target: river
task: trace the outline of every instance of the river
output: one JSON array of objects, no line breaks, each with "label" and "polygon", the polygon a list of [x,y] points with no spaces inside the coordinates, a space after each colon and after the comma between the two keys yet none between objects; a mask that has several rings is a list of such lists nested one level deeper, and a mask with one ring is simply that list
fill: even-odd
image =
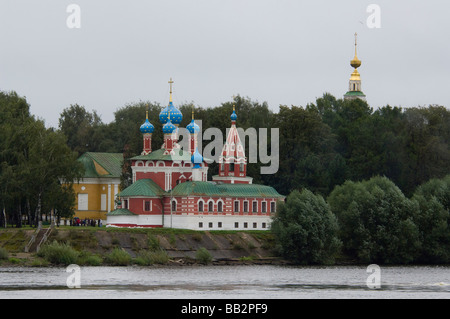
[{"label": "river", "polygon": [[[450,298],[450,266],[418,266],[380,267],[376,273],[367,273],[367,267],[355,266],[305,267],[260,265],[240,265],[238,266],[223,266],[117,267],[81,267],[78,272],[66,272],[67,268],[40,268],[0,267],[0,299],[16,298],[25,299],[38,298],[63,298],[114,299],[118,298],[161,299],[217,299],[277,299],[308,298],[367,299],[372,298],[383,299],[387,298],[406,299],[417,298],[424,299],[433,298],[446,299]],[[367,282],[369,277],[377,275],[379,288],[373,287],[374,280]],[[68,281],[70,286],[78,284],[80,288],[68,288]]]}]

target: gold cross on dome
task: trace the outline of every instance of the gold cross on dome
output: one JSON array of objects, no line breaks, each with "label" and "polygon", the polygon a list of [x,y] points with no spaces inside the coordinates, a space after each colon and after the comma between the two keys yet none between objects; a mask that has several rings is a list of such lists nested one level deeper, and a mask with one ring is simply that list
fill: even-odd
[{"label": "gold cross on dome", "polygon": [[170,80],[168,82],[170,85],[170,93],[172,93],[172,85],[174,82],[171,77]]}]

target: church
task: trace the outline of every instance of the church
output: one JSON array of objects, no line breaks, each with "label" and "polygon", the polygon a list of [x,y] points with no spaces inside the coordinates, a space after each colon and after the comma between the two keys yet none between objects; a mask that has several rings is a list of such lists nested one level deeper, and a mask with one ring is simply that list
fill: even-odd
[{"label": "church", "polygon": [[143,150],[141,155],[131,158],[131,166],[133,183],[118,194],[117,208],[107,214],[106,225],[110,227],[163,227],[199,230],[266,230],[270,228],[271,218],[276,212],[277,202],[284,200],[284,196],[280,195],[275,189],[269,186],[253,184],[251,177],[247,176],[247,158],[236,127],[237,115],[234,106],[230,118],[230,126],[219,160],[219,174],[212,177],[212,181],[207,181],[208,165],[197,147],[197,139],[200,128],[195,122],[193,110],[191,123],[186,127],[189,133],[189,149],[184,151],[178,143],[178,132],[183,114],[174,106],[172,98],[172,80],[170,80],[170,97],[168,106],[161,111],[158,118],[163,125],[164,142],[160,149],[152,150],[152,135],[155,127],[148,121],[148,110],[145,122],[139,127],[143,137]]},{"label": "church", "polygon": [[[168,106],[159,113],[159,120],[163,125],[164,143],[153,152],[152,145],[152,134],[155,128],[148,119],[148,113],[145,121],[140,128],[143,140],[143,149],[141,155],[131,158],[132,172],[132,184],[119,192],[122,153],[86,153],[78,159],[84,165],[86,173],[82,180],[74,185],[78,198],[75,216],[81,218],[92,218],[106,220],[106,225],[112,227],[168,227],[201,230],[266,230],[270,228],[271,218],[276,212],[278,202],[286,199],[271,186],[252,184],[252,177],[247,176],[247,158],[237,130],[237,115],[235,109],[230,110],[230,127],[219,158],[219,173],[208,182],[208,161],[203,158],[197,146],[197,138],[201,129],[195,122],[193,110],[191,123],[186,127],[189,133],[188,150],[182,149],[178,142],[178,134],[183,115],[173,104],[172,93],[173,80],[170,80],[170,96]],[[349,63],[354,69],[349,81],[349,88],[343,100],[361,99],[365,101],[366,97],[361,88],[361,78],[357,69],[362,65],[357,56],[357,34],[355,34],[355,56]]]}]

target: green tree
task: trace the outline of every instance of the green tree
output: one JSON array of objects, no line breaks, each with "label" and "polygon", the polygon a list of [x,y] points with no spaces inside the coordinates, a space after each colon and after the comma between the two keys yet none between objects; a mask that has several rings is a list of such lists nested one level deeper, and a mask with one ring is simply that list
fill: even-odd
[{"label": "green tree", "polygon": [[450,175],[442,179],[433,179],[419,186],[415,192],[413,197],[419,204],[420,208],[420,212],[417,218],[417,224],[419,228],[423,245],[422,250],[422,254],[419,260],[425,263],[450,263]]},{"label": "green tree", "polygon": [[0,146],[0,175],[1,213],[2,226],[12,222],[20,228],[24,209],[27,213],[29,223],[36,224],[45,212],[47,216],[50,211],[54,211],[61,206],[63,201],[57,204],[57,199],[63,192],[65,196],[64,205],[68,205],[67,200],[72,191],[70,187],[66,189],[60,187],[63,182],[70,184],[81,175],[81,165],[76,162],[76,155],[66,146],[66,138],[62,133],[46,128],[43,121],[35,119],[29,112],[29,106],[25,99],[12,92],[8,93],[0,92]]},{"label": "green tree", "polygon": [[314,194],[306,189],[301,192],[295,190],[288,196],[286,202],[279,205],[277,212],[271,226],[271,230],[275,236],[276,242],[282,256],[299,264],[329,264],[334,262],[335,257],[339,250],[341,244],[338,238],[338,227],[336,219],[332,213],[329,206],[325,201],[322,196]]},{"label": "green tree", "polygon": [[344,159],[336,151],[337,144],[336,137],[331,131],[330,127],[322,121],[319,111],[313,105],[308,105],[308,108],[280,106],[280,111],[275,116],[275,120],[273,126],[280,128],[280,165],[278,174],[270,180],[270,184],[276,188],[281,192],[286,194],[295,189],[303,188],[307,188],[315,192],[319,192],[324,195],[330,192],[335,183],[341,183],[345,181],[346,164]]},{"label": "green tree", "polygon": [[67,108],[60,114],[59,123],[59,129],[67,138],[67,145],[73,150],[79,153],[79,155],[88,151],[98,151],[103,138],[105,137],[101,132],[101,127],[104,127],[102,122],[95,110],[93,112],[89,112],[84,108],[86,107],[75,104]]},{"label": "green tree", "polygon": [[420,252],[420,239],[418,227],[415,223],[419,208],[417,202],[406,198],[399,188],[386,177],[374,177],[367,181],[357,182],[348,181],[342,185],[335,188],[327,199],[338,220],[340,232],[339,236],[343,243],[344,253],[361,262],[369,262],[391,264],[399,263],[404,264],[414,261]]}]

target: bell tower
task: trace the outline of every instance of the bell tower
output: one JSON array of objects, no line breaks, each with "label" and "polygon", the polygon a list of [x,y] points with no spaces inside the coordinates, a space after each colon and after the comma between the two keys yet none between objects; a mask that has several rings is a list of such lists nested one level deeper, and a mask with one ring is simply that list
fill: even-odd
[{"label": "bell tower", "polygon": [[357,33],[355,33],[355,57],[350,61],[350,65],[354,68],[353,74],[352,72],[349,82],[349,88],[348,92],[344,95],[344,99],[346,100],[350,100],[358,98],[361,99],[365,101],[366,100],[366,96],[364,94],[361,89],[361,80],[360,75],[357,69],[361,66],[361,60],[358,59],[357,54]]},{"label": "bell tower", "polygon": [[247,168],[247,159],[245,155],[245,151],[240,139],[236,125],[237,115],[235,111],[235,107],[233,104],[233,112],[230,117],[231,121],[231,128],[230,128],[221,154],[219,158],[219,174],[212,177],[214,182],[215,181],[234,184],[235,183],[252,184],[253,178],[246,176]]}]

